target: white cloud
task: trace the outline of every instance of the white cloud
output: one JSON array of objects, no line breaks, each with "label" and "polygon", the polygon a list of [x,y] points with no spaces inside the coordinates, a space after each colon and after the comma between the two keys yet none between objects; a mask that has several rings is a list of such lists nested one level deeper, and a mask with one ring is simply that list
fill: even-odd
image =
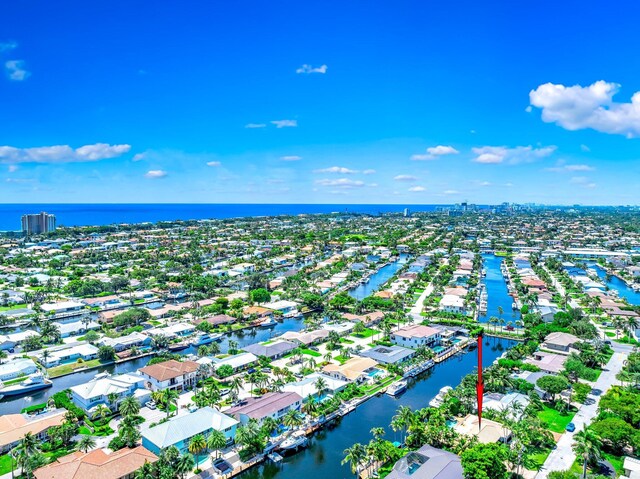
[{"label": "white cloud", "polygon": [[327,65],[322,65],[318,67],[312,67],[311,65],[307,64],[303,64],[302,66],[297,69],[296,68],[296,73],[299,74],[305,74],[318,73],[325,74],[327,70]]},{"label": "white cloud", "polygon": [[25,69],[25,62],[22,60],[10,60],[5,62],[5,68],[8,76],[10,80],[17,81],[22,81],[27,79],[31,74],[30,72]]},{"label": "white cloud", "polygon": [[581,143],[580,148],[583,152],[589,152],[591,151],[589,147],[586,145],[582,144]]},{"label": "white cloud", "polygon": [[592,171],[596,168],[585,164],[567,164],[563,161],[558,161],[555,167],[546,168],[547,171],[563,173],[564,172],[571,172]]},{"label": "white cloud", "polygon": [[287,155],[289,156],[284,156],[280,157],[281,162],[282,161],[286,161],[290,162],[294,161],[298,161],[302,159],[302,157],[297,155]]},{"label": "white cloud", "polygon": [[408,182],[417,181],[418,179],[417,177],[409,175],[398,175],[393,178],[396,181]]},{"label": "white cloud", "polygon": [[456,195],[460,193],[459,191],[451,189],[447,190],[446,189],[443,193],[446,195]]},{"label": "white cloud", "polygon": [[520,146],[512,148],[501,146],[485,146],[472,148],[473,153],[477,156],[472,161],[484,164],[499,164],[503,163],[510,164],[514,164],[531,162],[551,155],[555,150],[556,146],[551,146],[535,148],[531,146]]},{"label": "white cloud", "polygon": [[634,93],[630,103],[619,103],[613,101],[613,96],[621,89],[619,84],[600,80],[586,87],[576,85],[568,87],[561,84],[548,83],[539,86],[529,94],[531,104],[541,109],[543,121],[557,124],[569,130],[591,129],[605,133],[622,134],[628,137],[634,137],[640,135],[640,92]]},{"label": "white cloud", "polygon": [[146,158],[146,153],[138,153],[133,156],[132,161],[136,162],[141,161]]},{"label": "white cloud", "polygon": [[451,146],[439,145],[434,147],[430,147],[426,149],[426,154],[416,154],[411,156],[411,160],[416,161],[426,161],[438,159],[439,157],[447,155],[457,154],[460,152]]},{"label": "white cloud", "polygon": [[158,179],[163,178],[167,176],[167,172],[163,170],[149,170],[144,176],[149,179]]},{"label": "white cloud", "polygon": [[115,145],[111,145],[103,143],[98,143],[91,145],[87,145],[74,149],[67,145],[61,145],[30,148],[19,148],[8,146],[0,146],[0,163],[14,164],[19,163],[63,163],[86,162],[96,161],[118,157],[130,150],[131,146],[127,144]]},{"label": "white cloud", "polygon": [[13,41],[10,41],[6,42],[0,42],[0,53],[12,50],[14,49],[18,46],[17,42]]},{"label": "white cloud", "polygon": [[18,170],[18,166],[13,164],[12,164],[8,166],[8,169],[9,173],[12,173]]},{"label": "white cloud", "polygon": [[527,113],[531,113],[532,111],[533,110],[531,105],[530,105],[526,107],[525,110]]},{"label": "white cloud", "polygon": [[246,125],[245,124],[245,128],[253,129],[260,128],[265,128],[267,125],[263,123],[250,123]]},{"label": "white cloud", "polygon": [[221,166],[221,162],[219,161],[210,161],[206,163],[207,166],[212,167],[217,167]]},{"label": "white cloud", "polygon": [[341,178],[339,179],[324,179],[316,180],[315,183],[321,186],[336,187],[346,189],[348,189],[365,186],[364,182],[358,180],[354,180],[346,178]]},{"label": "white cloud", "polygon": [[316,173],[328,173],[349,174],[354,174],[358,171],[343,167],[334,166],[332,167],[321,169],[317,169],[312,172]]},{"label": "white cloud", "polygon": [[365,175],[371,175],[376,173],[376,170],[372,169],[366,169],[361,172]]},{"label": "white cloud", "polygon": [[270,122],[270,123],[274,125],[278,128],[293,127],[298,127],[297,120],[275,120]]},{"label": "white cloud", "polygon": [[477,182],[477,185],[483,187],[487,187],[492,185],[493,184],[488,181],[481,181]]},{"label": "white cloud", "polygon": [[409,188],[409,190],[407,191],[414,192],[422,192],[427,190],[424,187],[420,186],[416,186]]}]

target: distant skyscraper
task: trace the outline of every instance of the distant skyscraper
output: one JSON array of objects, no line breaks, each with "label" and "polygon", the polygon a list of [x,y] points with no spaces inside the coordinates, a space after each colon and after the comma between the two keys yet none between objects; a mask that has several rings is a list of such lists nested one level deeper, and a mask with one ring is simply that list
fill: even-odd
[{"label": "distant skyscraper", "polygon": [[408,217],[410,216],[410,212],[409,208],[405,208],[403,213],[404,217]]},{"label": "distant skyscraper", "polygon": [[45,233],[55,231],[56,227],[56,222],[55,215],[42,212],[38,214],[27,214],[22,216],[22,229],[27,235],[31,235]]}]

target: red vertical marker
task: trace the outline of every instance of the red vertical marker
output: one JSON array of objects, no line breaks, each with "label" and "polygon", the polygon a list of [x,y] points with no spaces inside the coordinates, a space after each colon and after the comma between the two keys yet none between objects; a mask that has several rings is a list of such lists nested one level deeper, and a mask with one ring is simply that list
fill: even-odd
[{"label": "red vertical marker", "polygon": [[482,374],[483,370],[482,355],[483,337],[483,333],[481,330],[477,337],[478,364],[478,379],[476,385],[477,398],[477,402],[479,425],[479,431],[481,430],[482,410],[484,387],[483,377]]}]

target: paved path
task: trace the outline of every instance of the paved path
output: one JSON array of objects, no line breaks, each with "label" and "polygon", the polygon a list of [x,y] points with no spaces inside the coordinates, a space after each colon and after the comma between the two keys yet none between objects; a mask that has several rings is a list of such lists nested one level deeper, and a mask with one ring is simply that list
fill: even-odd
[{"label": "paved path", "polygon": [[429,284],[421,294],[411,309],[409,313],[413,320],[413,321],[418,323],[422,322],[425,318],[420,315],[423,309],[423,304],[426,298],[432,293],[434,288],[430,282]]},{"label": "paved path", "polygon": [[576,427],[574,433],[565,432],[558,441],[557,446],[548,457],[542,468],[536,476],[536,479],[546,479],[551,471],[567,470],[571,467],[575,460],[576,456],[572,448],[574,434],[584,429],[585,425],[588,425],[597,414],[597,410],[601,395],[607,392],[613,385],[617,383],[616,376],[621,370],[627,356],[626,354],[615,352],[596,382],[593,391],[587,398],[594,400],[591,404],[582,405],[572,421]]}]

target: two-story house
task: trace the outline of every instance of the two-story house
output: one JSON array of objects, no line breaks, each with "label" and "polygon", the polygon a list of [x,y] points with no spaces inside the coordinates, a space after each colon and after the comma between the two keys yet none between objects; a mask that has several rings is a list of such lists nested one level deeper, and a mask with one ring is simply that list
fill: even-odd
[{"label": "two-story house", "polygon": [[197,376],[198,363],[193,361],[185,361],[170,360],[144,367],[138,370],[145,380],[145,387],[153,391],[165,389],[185,390],[193,388],[196,384]]}]

